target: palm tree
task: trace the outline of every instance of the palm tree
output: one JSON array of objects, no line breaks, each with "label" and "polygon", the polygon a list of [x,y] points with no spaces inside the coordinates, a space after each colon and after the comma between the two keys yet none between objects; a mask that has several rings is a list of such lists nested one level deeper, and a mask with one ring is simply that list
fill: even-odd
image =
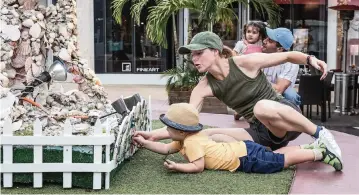
[{"label": "palm tree", "polygon": [[[156,4],[155,6],[149,7],[149,14],[147,17],[146,34],[149,39],[154,43],[167,49],[166,28],[170,15],[174,21],[174,14],[180,10],[186,8],[190,9],[192,11],[200,13],[199,18],[199,25],[201,30],[211,30],[214,23],[219,22],[232,23],[232,19],[238,17],[231,7],[231,4],[235,2],[240,2],[244,4],[248,4],[248,0],[155,0]],[[268,17],[269,22],[272,26],[276,26],[280,20],[279,11],[282,9],[272,0],[251,0],[250,2],[253,6],[255,10],[263,15]],[[131,9],[131,14],[134,19],[136,24],[140,24],[140,17],[141,11],[149,2],[149,0],[131,0],[132,4]],[[129,0],[112,0],[113,16],[118,24],[122,23],[121,19],[123,7]],[[176,25],[173,21],[174,33],[174,40],[177,50],[178,46],[176,29]]]}]

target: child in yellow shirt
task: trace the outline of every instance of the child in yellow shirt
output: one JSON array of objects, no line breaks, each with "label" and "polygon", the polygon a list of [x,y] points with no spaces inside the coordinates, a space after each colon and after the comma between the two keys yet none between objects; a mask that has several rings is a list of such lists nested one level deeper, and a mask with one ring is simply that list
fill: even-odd
[{"label": "child in yellow shirt", "polygon": [[196,173],[201,172],[205,169],[220,170],[227,170],[232,172],[239,171],[250,173],[274,173],[279,171],[292,165],[309,161],[321,161],[332,166],[337,170],[342,170],[342,164],[341,159],[328,150],[324,144],[318,139],[319,143],[311,144],[311,149],[303,149],[298,146],[285,147],[273,152],[268,150],[263,146],[251,141],[238,141],[230,143],[218,143],[213,141],[205,134],[201,132],[203,125],[199,123],[199,115],[197,109],[188,103],[171,104],[166,114],[160,115],[160,120],[167,126],[167,130],[173,142],[168,144],[146,140],[146,132],[137,131],[132,140],[137,144],[154,152],[166,155],[179,152],[188,160],[188,163],[177,163],[169,160],[165,160],[164,165],[167,169],[181,172],[192,173]]}]

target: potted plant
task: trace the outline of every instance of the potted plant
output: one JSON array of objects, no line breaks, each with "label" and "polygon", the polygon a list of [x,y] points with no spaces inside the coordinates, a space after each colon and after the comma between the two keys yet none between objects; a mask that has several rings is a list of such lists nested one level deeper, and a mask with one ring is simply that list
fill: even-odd
[{"label": "potted plant", "polygon": [[[162,76],[167,78],[166,89],[168,96],[168,101],[170,105],[174,103],[189,102],[190,98],[193,88],[197,85],[200,80],[205,74],[203,73],[199,73],[193,66],[191,61],[184,60],[184,64],[175,68],[165,71]],[[215,97],[205,97],[201,112],[209,113],[226,114],[228,113],[227,106],[222,102]]]}]

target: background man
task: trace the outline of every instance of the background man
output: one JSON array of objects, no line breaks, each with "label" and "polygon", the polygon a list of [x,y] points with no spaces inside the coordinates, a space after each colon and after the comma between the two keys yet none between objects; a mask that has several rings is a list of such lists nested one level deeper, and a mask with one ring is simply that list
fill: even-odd
[{"label": "background man", "polygon": [[[299,106],[301,102],[299,96],[294,88],[295,83],[299,69],[299,64],[294,64],[287,62],[288,63],[281,64],[277,66],[265,68],[264,67],[263,71],[267,77],[267,79],[271,82],[273,87],[277,92],[281,94],[287,99],[293,102]],[[274,29],[266,28],[267,38],[263,42],[262,53],[269,53],[284,52],[289,51],[293,43],[294,38],[292,33],[289,29],[285,28],[280,28]]]}]

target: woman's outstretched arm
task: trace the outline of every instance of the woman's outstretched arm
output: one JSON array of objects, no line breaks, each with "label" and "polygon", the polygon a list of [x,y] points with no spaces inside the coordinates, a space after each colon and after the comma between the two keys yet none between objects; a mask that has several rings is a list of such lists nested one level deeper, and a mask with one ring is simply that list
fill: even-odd
[{"label": "woman's outstretched arm", "polygon": [[258,71],[262,69],[267,67],[276,66],[284,63],[289,62],[296,64],[301,64],[310,65],[324,73],[322,74],[321,80],[325,78],[327,74],[328,68],[325,62],[320,60],[313,56],[308,55],[300,52],[294,51],[288,52],[281,52],[273,53],[267,54],[269,53],[256,53],[245,55],[240,56],[236,56],[233,58],[236,65],[247,69],[253,71]]}]

